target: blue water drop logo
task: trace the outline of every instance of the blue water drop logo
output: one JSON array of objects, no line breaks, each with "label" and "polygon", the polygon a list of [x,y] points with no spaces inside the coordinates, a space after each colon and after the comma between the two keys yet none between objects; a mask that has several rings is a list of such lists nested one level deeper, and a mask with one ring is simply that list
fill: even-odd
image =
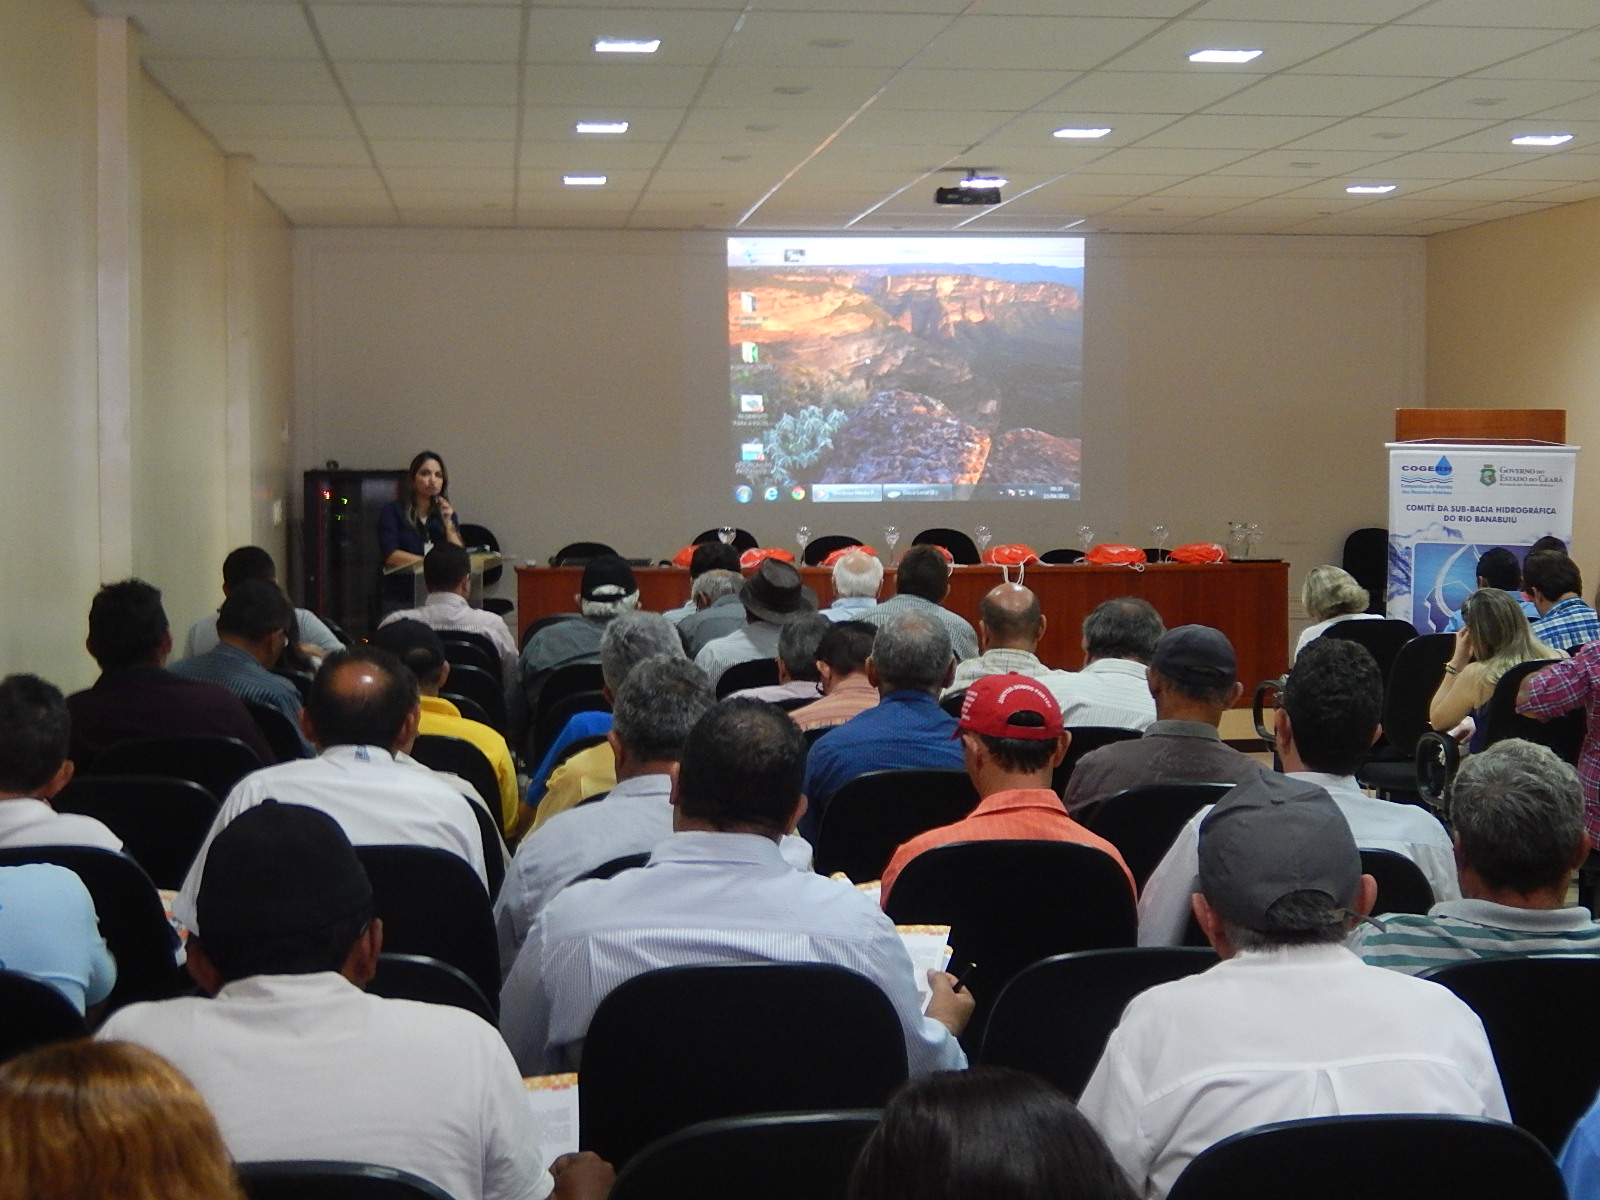
[{"label": "blue water drop logo", "polygon": [[1447,479],[1453,474],[1453,468],[1447,457],[1442,456],[1433,469],[1435,474],[1441,478]]}]

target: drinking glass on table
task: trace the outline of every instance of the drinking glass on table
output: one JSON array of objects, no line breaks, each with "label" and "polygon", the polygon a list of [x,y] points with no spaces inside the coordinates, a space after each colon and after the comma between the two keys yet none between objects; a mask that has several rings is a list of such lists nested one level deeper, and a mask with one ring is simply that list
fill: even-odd
[{"label": "drinking glass on table", "polygon": [[981,558],[992,538],[992,533],[989,527],[985,525],[978,525],[974,531],[975,538]]},{"label": "drinking glass on table", "polygon": [[1168,531],[1164,524],[1155,524],[1150,527],[1149,531],[1154,541],[1154,545],[1157,552],[1157,561],[1164,561],[1166,557],[1165,548],[1168,537]]},{"label": "drinking glass on table", "polygon": [[895,561],[895,549],[901,536],[897,526],[893,525],[886,525],[883,530],[885,542],[889,550],[890,564],[893,565]]},{"label": "drinking glass on table", "polygon": [[1082,525],[1077,530],[1082,548],[1086,555],[1094,543],[1095,538],[1094,531],[1086,525]]},{"label": "drinking glass on table", "polygon": [[717,528],[717,536],[721,544],[730,545],[734,542],[736,535],[736,527],[724,525]]},{"label": "drinking glass on table", "polygon": [[800,557],[803,563],[805,556],[805,550],[812,534],[808,525],[800,525],[796,531],[796,540],[800,549]]}]

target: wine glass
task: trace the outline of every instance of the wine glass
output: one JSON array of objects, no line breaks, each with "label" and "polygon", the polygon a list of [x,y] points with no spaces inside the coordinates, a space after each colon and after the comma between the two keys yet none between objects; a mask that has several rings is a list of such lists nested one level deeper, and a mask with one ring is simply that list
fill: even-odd
[{"label": "wine glass", "polygon": [[981,558],[992,538],[992,533],[989,527],[985,525],[979,525],[973,530]]},{"label": "wine glass", "polygon": [[1081,525],[1077,531],[1082,548],[1086,554],[1093,545],[1095,540],[1095,535],[1093,530],[1087,525]]},{"label": "wine glass", "polygon": [[800,549],[800,556],[802,561],[804,561],[806,548],[811,536],[811,532],[808,525],[801,525],[797,527],[795,537]]},{"label": "wine glass", "polygon": [[1257,523],[1251,522],[1245,525],[1243,534],[1244,558],[1249,560],[1254,558],[1256,546],[1262,535],[1262,531]]},{"label": "wine glass", "polygon": [[736,536],[736,527],[725,525],[717,528],[717,537],[722,544],[729,545],[733,544]]},{"label": "wine glass", "polygon": [[894,525],[886,525],[883,530],[885,543],[888,548],[891,565],[895,562],[895,549],[901,536],[898,527]]},{"label": "wine glass", "polygon": [[1168,537],[1168,531],[1164,524],[1157,523],[1150,526],[1149,531],[1153,539],[1157,554],[1157,562],[1166,560],[1165,547]]},{"label": "wine glass", "polygon": [[1228,521],[1227,548],[1230,560],[1235,560],[1245,557],[1244,542],[1246,527],[1246,522]]}]

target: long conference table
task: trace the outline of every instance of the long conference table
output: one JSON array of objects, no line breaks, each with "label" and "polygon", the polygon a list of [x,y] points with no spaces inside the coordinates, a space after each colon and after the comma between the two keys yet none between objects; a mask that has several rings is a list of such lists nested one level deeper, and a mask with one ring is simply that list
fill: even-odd
[{"label": "long conference table", "polygon": [[[1152,564],[1141,569],[1073,565],[1027,567],[1024,582],[1038,595],[1048,624],[1037,654],[1048,665],[1077,670],[1082,664],[1081,621],[1102,600],[1137,595],[1154,605],[1168,627],[1191,623],[1210,625],[1224,632],[1235,646],[1240,681],[1245,684],[1245,703],[1257,681],[1282,675],[1288,666],[1287,564],[1279,560],[1200,565]],[[517,569],[519,632],[542,616],[576,611],[582,567],[521,567]],[[976,626],[981,598],[1004,578],[1000,567],[957,566],[944,604]],[[659,612],[685,603],[691,589],[686,568],[635,568],[642,608]],[[830,569],[806,566],[801,573],[824,607],[832,602]],[[894,595],[893,568],[887,570],[881,597]]]}]

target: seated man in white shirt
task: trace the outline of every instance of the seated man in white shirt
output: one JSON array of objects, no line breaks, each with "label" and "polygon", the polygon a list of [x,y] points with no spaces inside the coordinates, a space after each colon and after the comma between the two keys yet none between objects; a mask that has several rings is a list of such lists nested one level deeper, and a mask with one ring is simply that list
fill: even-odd
[{"label": "seated man in white shirt", "polygon": [[1104,726],[1146,730],[1156,719],[1156,704],[1147,674],[1157,643],[1166,631],[1160,613],[1146,601],[1135,597],[1121,597],[1102,602],[1085,617],[1082,626],[1082,646],[1086,657],[1083,669],[1048,681],[1060,704],[1065,726]]},{"label": "seated man in white shirt", "polygon": [[70,720],[64,695],[53,684],[31,674],[12,674],[0,681],[0,848],[54,845],[83,845],[119,852],[124,844],[105,824],[85,815],[56,813],[50,801],[73,778],[74,762],[68,757]]},{"label": "seated man in white shirt", "polygon": [[407,755],[416,737],[421,713],[417,679],[396,657],[372,645],[358,645],[328,656],[314,679],[303,717],[304,732],[320,752],[317,757],[261,769],[242,778],[224,801],[173,905],[172,913],[192,931],[197,930],[195,900],[211,843],[241,813],[269,799],[311,806],[334,817],[354,845],[412,845],[444,849],[463,858],[488,885],[482,833],[472,806],[482,803],[469,783],[428,769]]},{"label": "seated man in white shirt", "polygon": [[765,961],[832,963],[861,973],[882,989],[900,1017],[911,1075],[966,1066],[957,1037],[972,1012],[973,1000],[947,973],[928,972],[932,996],[924,1016],[910,958],[892,923],[869,898],[849,884],[794,869],[778,846],[803,813],[804,738],[786,713],[758,701],[727,700],[710,709],[690,731],[673,791],[675,833],[657,846],[646,866],[613,877],[573,884],[551,901],[534,924],[502,991],[501,1030],[524,1072],[537,1073],[556,1064],[576,1064],[594,1011],[610,991],[629,978],[659,967]]},{"label": "seated man in white shirt", "polygon": [[1370,909],[1377,886],[1363,873],[1348,823],[1326,792],[1315,784],[1265,771],[1240,784],[1206,816],[1199,842],[1200,890],[1191,899],[1196,918],[1223,961],[1206,972],[1150,989],[1130,1002],[1079,1102],[1141,1195],[1162,1198],[1195,1155],[1233,1133],[1265,1123],[1317,1116],[1387,1113],[1435,1113],[1510,1119],[1504,1093],[1481,1021],[1462,1001],[1438,984],[1364,964],[1341,944],[1355,919]]},{"label": "seated man in white shirt", "polygon": [[463,547],[445,542],[434,546],[423,558],[423,574],[427,597],[422,607],[397,611],[384,618],[381,626],[405,619],[418,621],[438,631],[457,631],[482,635],[492,643],[500,659],[502,683],[507,685],[513,680],[518,660],[518,649],[503,618],[492,612],[472,607],[469,601],[472,582],[470,555]]},{"label": "seated man in white shirt", "polygon": [[832,568],[831,581],[834,598],[830,606],[822,611],[822,615],[831,621],[840,622],[859,619],[860,615],[877,605],[884,574],[883,564],[876,556],[862,549],[854,549],[843,554]]},{"label": "seated man in white shirt", "polygon": [[[137,1042],[169,1058],[206,1099],[235,1161],[350,1160],[396,1168],[421,1176],[457,1200],[541,1200],[552,1193],[552,1177],[538,1157],[539,1134],[513,1061],[490,1024],[451,1006],[366,996],[362,990],[376,972],[383,924],[374,917],[371,885],[348,839],[329,817],[308,807],[268,802],[243,814],[216,838],[199,888],[198,903],[206,934],[188,941],[189,972],[211,998],[189,997],[123,1007],[99,1030],[99,1037]],[[591,1154],[564,1157],[552,1165],[557,1196],[604,1196],[611,1169]]]},{"label": "seated man in white shirt", "polygon": [[[1276,748],[1285,774],[1326,789],[1344,815],[1359,848],[1394,851],[1418,863],[1439,902],[1459,899],[1453,845],[1441,823],[1423,808],[1366,796],[1353,776],[1378,735],[1384,686],[1375,662],[1362,646],[1338,638],[1319,638],[1307,644],[1287,678],[1275,717]],[[1198,870],[1196,848],[1201,824],[1210,809],[1203,809],[1187,824],[1148,880],[1139,900],[1139,944],[1176,945],[1183,941]]]}]

